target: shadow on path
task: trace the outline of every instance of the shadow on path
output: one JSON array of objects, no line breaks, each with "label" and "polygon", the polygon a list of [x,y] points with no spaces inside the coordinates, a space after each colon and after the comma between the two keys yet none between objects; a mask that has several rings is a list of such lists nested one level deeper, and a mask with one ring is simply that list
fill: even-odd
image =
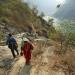
[{"label": "shadow on path", "polygon": [[32,67],[31,63],[30,65],[24,65],[24,66],[21,71],[19,75],[30,75],[30,71]]}]

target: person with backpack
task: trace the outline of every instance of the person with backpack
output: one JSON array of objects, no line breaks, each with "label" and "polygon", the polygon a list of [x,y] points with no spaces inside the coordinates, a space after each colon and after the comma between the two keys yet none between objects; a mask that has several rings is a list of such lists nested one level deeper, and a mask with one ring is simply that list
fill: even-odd
[{"label": "person with backpack", "polygon": [[21,47],[20,46],[21,50],[20,55],[23,56],[23,50],[22,50],[24,43],[24,37],[22,37],[21,40],[21,45],[20,43]]},{"label": "person with backpack", "polygon": [[19,54],[17,47],[18,49],[18,47],[17,43],[15,39],[12,35],[13,34],[8,34],[7,40],[6,43],[8,45],[8,49],[9,47],[14,58],[16,57],[15,52],[16,50],[18,56]]},{"label": "person with backpack", "polygon": [[22,39],[24,40],[23,46],[21,47],[21,51],[22,53],[23,51],[24,57],[26,60],[26,64],[27,66],[30,62],[31,56],[31,50],[33,50],[33,46],[27,38]]}]

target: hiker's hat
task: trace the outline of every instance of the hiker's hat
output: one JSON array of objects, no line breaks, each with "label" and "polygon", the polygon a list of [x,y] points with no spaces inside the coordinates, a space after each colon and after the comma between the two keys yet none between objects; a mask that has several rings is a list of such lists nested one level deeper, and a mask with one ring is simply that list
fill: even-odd
[{"label": "hiker's hat", "polygon": [[11,37],[13,35],[10,33],[7,35]]}]

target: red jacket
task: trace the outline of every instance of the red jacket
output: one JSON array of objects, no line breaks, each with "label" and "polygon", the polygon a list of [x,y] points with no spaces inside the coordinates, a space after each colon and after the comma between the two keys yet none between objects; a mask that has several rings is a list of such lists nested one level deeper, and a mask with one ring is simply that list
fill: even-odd
[{"label": "red jacket", "polygon": [[31,51],[33,48],[32,44],[28,42],[25,42],[24,47],[23,45],[23,50],[24,56],[26,59],[26,61],[29,61],[31,58]]}]

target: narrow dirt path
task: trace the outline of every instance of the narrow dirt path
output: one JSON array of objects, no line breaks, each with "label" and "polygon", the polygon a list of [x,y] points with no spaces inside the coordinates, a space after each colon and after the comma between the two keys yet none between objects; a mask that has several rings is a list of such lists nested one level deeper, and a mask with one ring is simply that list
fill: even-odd
[{"label": "narrow dirt path", "polygon": [[[1,60],[0,65],[1,63],[0,70],[0,75],[65,75],[63,71],[61,70],[63,69],[56,70],[56,71],[52,69],[53,66],[57,59],[55,58],[57,58],[54,53],[55,47],[53,45],[47,46],[45,48],[46,42],[42,47],[42,45],[38,45],[41,47],[38,48],[37,46],[36,49],[32,51],[32,57],[31,64],[29,65],[25,65],[25,60],[23,56],[21,58],[21,56],[17,58],[16,63],[15,60],[12,59],[12,55],[10,51],[7,47],[8,46],[0,47],[1,50],[0,51],[0,62]],[[9,72],[7,73],[3,73],[6,72],[9,70]],[[36,56],[33,55],[34,53],[35,55]],[[43,42],[41,43],[43,44]],[[40,54],[39,52],[40,50]],[[10,68],[9,66],[10,64]],[[9,61],[11,62],[8,62]],[[2,68],[3,67],[5,68]]]},{"label": "narrow dirt path", "polygon": [[18,61],[14,64],[9,74],[10,75],[19,75],[19,73],[21,69],[24,65],[25,64],[24,59],[23,57],[19,57]]},{"label": "narrow dirt path", "polygon": [[21,57],[20,56],[19,61],[17,61],[15,65],[13,67],[10,73],[8,74],[10,75],[14,75],[12,74],[17,75],[65,75],[63,71],[61,69],[57,71],[52,70],[52,66],[55,60],[53,59],[54,57],[54,52],[53,52],[55,48],[53,47],[55,46],[50,46],[52,47],[45,48],[44,52],[39,56],[37,56],[39,57],[34,60],[32,58],[32,63],[29,65],[25,65],[25,62],[23,57]]}]

